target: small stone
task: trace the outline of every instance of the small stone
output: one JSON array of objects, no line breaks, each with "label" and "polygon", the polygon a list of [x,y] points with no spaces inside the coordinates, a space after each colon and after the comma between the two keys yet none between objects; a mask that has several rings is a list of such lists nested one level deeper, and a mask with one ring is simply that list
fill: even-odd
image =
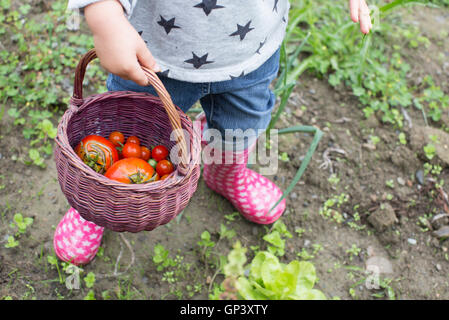
[{"label": "small stone", "polygon": [[304,242],[304,247],[306,247],[306,248],[310,246],[311,242],[310,240],[306,239]]},{"label": "small stone", "polygon": [[446,225],[449,223],[449,214],[443,213],[437,215],[432,218],[431,223],[432,227],[437,230]]},{"label": "small stone", "polygon": [[315,89],[311,89],[310,88],[309,93],[313,95],[316,94],[316,90]]},{"label": "small stone", "polygon": [[444,226],[439,229],[433,232],[432,234],[439,239],[442,239],[449,238],[449,226]]},{"label": "small stone", "polygon": [[414,245],[418,244],[417,243],[417,241],[416,240],[412,238],[408,238],[408,240],[407,240],[409,244]]},{"label": "small stone", "polygon": [[440,245],[440,241],[438,239],[434,238],[432,238],[431,243],[435,248],[439,248],[441,247]]},{"label": "small stone", "polygon": [[364,143],[363,142],[362,147],[370,151],[372,151],[376,150],[376,146],[374,144],[370,143]]},{"label": "small stone", "polygon": [[384,231],[393,225],[393,224],[398,222],[398,220],[395,214],[394,210],[389,203],[382,203],[379,208],[368,217],[368,220],[371,224],[377,231],[382,232]]},{"label": "small stone", "polygon": [[299,109],[295,109],[294,114],[296,117],[301,118],[303,116],[304,112],[303,110]]},{"label": "small stone", "polygon": [[436,265],[436,269],[439,271],[441,271],[442,268],[440,264],[437,263]]},{"label": "small stone", "polygon": [[417,180],[420,185],[424,185],[424,175],[423,170],[420,169],[416,171],[415,176]]},{"label": "small stone", "polygon": [[406,182],[405,181],[403,178],[399,177],[397,179],[398,184],[404,186]]},{"label": "small stone", "polygon": [[3,156],[0,152],[0,159],[4,158],[3,157]]},{"label": "small stone", "polygon": [[290,195],[290,198],[293,199],[297,199],[298,197],[297,193],[296,192],[292,192]]}]

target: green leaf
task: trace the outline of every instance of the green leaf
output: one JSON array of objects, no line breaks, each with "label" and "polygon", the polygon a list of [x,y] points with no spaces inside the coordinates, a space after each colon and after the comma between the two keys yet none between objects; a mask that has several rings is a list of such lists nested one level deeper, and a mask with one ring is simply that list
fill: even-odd
[{"label": "green leaf", "polygon": [[314,265],[311,263],[306,261],[303,261],[299,262],[299,269],[297,285],[297,292],[300,292],[305,289],[311,290],[313,287],[316,281],[316,274]]},{"label": "green leaf", "polygon": [[20,112],[15,108],[12,108],[8,109],[7,113],[10,117],[14,118],[14,119],[19,117],[20,116]]},{"label": "green leaf", "polygon": [[228,263],[224,266],[223,270],[224,274],[228,277],[233,277],[237,278],[244,273],[244,265],[247,261],[246,254],[247,249],[242,247],[240,242],[238,240],[234,245],[232,250],[228,253]]},{"label": "green leaf", "polygon": [[263,241],[264,240],[277,247],[284,247],[284,245],[285,241],[282,239],[279,233],[280,232],[275,231],[274,232],[267,234],[263,237]]},{"label": "green leaf", "polygon": [[310,290],[304,290],[300,292],[295,295],[291,295],[293,296],[289,297],[295,300],[325,300],[327,299],[325,295],[320,291],[316,289],[312,289]]},{"label": "green leaf", "polygon": [[165,249],[163,245],[159,244],[156,244],[154,248],[154,252],[153,261],[154,263],[158,264],[164,261],[168,257],[169,251]]},{"label": "green leaf", "polygon": [[84,300],[96,300],[94,291],[92,290],[90,290],[86,296],[85,295]]},{"label": "green leaf", "polygon": [[48,135],[48,137],[52,139],[56,137],[57,131],[57,129],[56,129],[51,121],[47,119],[43,119],[45,120],[42,120],[41,125],[42,131]]},{"label": "green leaf", "polygon": [[285,299],[296,292],[297,282],[297,274],[299,270],[299,266],[297,265],[300,261],[292,261],[289,265],[291,267],[284,266],[283,270],[275,275],[275,281],[272,289],[276,292],[280,299]]},{"label": "green leaf", "polygon": [[272,291],[276,291],[276,278],[281,271],[282,271],[282,267],[277,257],[269,253],[265,254],[265,259],[262,263],[260,270],[260,275],[262,279],[265,288]]},{"label": "green leaf", "polygon": [[34,161],[38,161],[40,159],[40,155],[38,150],[33,148],[29,150],[29,155],[30,159]]},{"label": "green leaf", "polygon": [[93,272],[89,272],[84,279],[87,288],[92,288],[94,286],[96,279],[95,274]]},{"label": "green leaf", "polygon": [[10,236],[8,237],[8,241],[5,245],[6,248],[13,248],[18,246],[19,244],[19,242],[13,237],[15,236]]},{"label": "green leaf", "polygon": [[237,286],[238,292],[243,299],[246,300],[267,300],[267,297],[255,290],[248,279],[244,277],[239,277],[241,278],[238,278],[236,286]]}]

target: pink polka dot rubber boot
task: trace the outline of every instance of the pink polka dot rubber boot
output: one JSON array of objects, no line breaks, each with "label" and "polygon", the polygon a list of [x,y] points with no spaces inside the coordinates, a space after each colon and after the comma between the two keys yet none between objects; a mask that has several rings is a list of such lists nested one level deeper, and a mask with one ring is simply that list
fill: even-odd
[{"label": "pink polka dot rubber boot", "polygon": [[[269,211],[276,203],[282,195],[282,191],[270,180],[247,167],[248,155],[252,148],[238,153],[227,152],[222,152],[216,149],[211,152],[214,160],[211,164],[204,164],[203,175],[206,185],[229,200],[233,205],[246,219],[259,224],[270,224],[274,222],[281,216],[285,209],[286,203],[284,198],[270,213]],[[212,154],[216,152],[220,154]]]},{"label": "pink polka dot rubber boot", "polygon": [[69,262],[75,265],[84,265],[93,260],[99,248],[103,234],[104,228],[82,218],[74,208],[70,208],[59,223],[55,231],[53,244],[55,252],[59,259],[66,262]]}]

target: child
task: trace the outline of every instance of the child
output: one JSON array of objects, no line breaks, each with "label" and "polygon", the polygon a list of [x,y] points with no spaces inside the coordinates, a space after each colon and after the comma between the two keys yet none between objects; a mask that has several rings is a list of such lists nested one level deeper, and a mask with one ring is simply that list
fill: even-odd
[{"label": "child", "polygon": [[[68,8],[81,8],[94,38],[96,52],[101,64],[110,73],[106,85],[110,91],[125,90],[155,93],[141,68],[142,65],[157,72],[175,104],[185,112],[199,100],[204,111],[203,121],[206,128],[217,129],[222,135],[222,144],[213,151],[221,158],[232,162],[204,164],[203,176],[207,186],[227,198],[246,219],[259,224],[271,224],[281,216],[285,208],[285,199],[273,209],[269,211],[282,195],[280,189],[271,181],[246,167],[249,152],[254,146],[258,137],[255,132],[267,129],[275,99],[268,86],[277,75],[279,64],[279,48],[283,40],[287,24],[289,7],[289,0],[169,0],[119,0],[69,0]],[[84,264],[93,259],[100,243],[103,229],[81,218],[75,209],[71,209],[60,222],[55,232],[54,247],[59,258],[77,264]],[[349,0],[351,19],[359,23],[362,33],[368,33],[372,26],[368,8],[364,0]],[[237,134],[231,137],[225,135],[225,129],[255,130],[244,143],[238,143],[245,138]]]}]

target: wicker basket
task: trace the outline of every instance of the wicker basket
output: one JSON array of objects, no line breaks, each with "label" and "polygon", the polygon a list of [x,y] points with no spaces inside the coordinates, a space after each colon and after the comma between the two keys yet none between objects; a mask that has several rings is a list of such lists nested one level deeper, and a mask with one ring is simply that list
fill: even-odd
[{"label": "wicker basket", "polygon": [[[159,98],[149,94],[124,91],[107,92],[82,98],[82,83],[88,63],[96,58],[95,50],[91,50],[83,56],[77,67],[75,75],[74,92],[68,109],[60,120],[55,145],[54,154],[60,186],[70,205],[77,210],[84,219],[117,232],[136,232],[153,229],[170,221],[185,208],[196,189],[200,173],[200,158],[201,152],[200,131],[194,127],[189,117],[173,104],[171,98],[155,73],[150,70],[143,68],[151,84],[157,91]],[[146,184],[125,184],[111,180],[91,169],[74,153],[74,148],[86,135],[95,134],[108,137],[111,132],[117,130],[123,132],[125,136],[135,135],[139,137],[142,144],[147,146],[161,144],[170,149],[176,146],[179,151],[176,160],[171,153],[171,160],[178,163],[170,178]],[[169,139],[172,132],[175,138]]]}]

